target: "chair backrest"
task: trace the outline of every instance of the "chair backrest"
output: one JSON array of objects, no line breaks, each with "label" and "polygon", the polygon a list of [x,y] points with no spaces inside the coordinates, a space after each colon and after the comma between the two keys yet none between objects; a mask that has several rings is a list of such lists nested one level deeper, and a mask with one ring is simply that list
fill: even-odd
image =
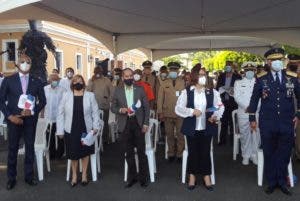
[{"label": "chair backrest", "polygon": [[104,125],[104,121],[100,119],[100,127],[97,133],[97,140],[95,142],[95,152],[96,154],[99,150],[100,152],[102,140],[102,138]]},{"label": "chair backrest", "polygon": [[154,118],[156,118],[155,111],[154,110],[150,110],[150,118],[156,119]]},{"label": "chair backrest", "polygon": [[100,119],[103,120],[104,118],[104,111],[100,109],[99,110]]},{"label": "chair backrest", "polygon": [[148,130],[145,134],[145,143],[146,149],[151,148],[153,148],[152,143],[152,131],[154,123],[150,121]]},{"label": "chair backrest", "polygon": [[232,117],[233,127],[233,131],[234,133],[232,134],[237,135],[239,134],[238,121],[237,110],[235,110],[232,112]]},{"label": "chair backrest", "polygon": [[46,132],[49,124],[48,120],[44,118],[39,118],[37,124],[36,129],[35,144],[35,148],[38,148],[45,149],[47,144],[46,136]]},{"label": "chair backrest", "polygon": [[4,124],[4,116],[2,112],[0,112],[0,125]]},{"label": "chair backrest", "polygon": [[115,123],[116,121],[116,115],[115,114],[111,112],[111,109],[109,112],[108,124]]},{"label": "chair backrest", "polygon": [[156,150],[157,143],[155,142],[158,142],[159,134],[158,135],[159,124],[158,120],[153,118],[150,118],[149,122],[150,122],[151,125],[152,123],[151,137],[152,137],[151,139],[153,140],[151,140],[154,146],[153,147],[155,152]]}]

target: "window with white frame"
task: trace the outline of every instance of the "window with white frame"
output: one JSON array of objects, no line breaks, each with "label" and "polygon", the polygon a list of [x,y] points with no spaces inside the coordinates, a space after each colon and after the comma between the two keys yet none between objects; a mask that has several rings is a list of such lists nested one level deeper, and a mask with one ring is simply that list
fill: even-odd
[{"label": "window with white frame", "polygon": [[16,39],[4,39],[6,40],[2,40],[2,51],[6,53],[2,54],[2,58],[3,72],[11,72],[15,70],[15,64],[18,58],[17,50],[18,46],[18,40]]},{"label": "window with white frame", "polygon": [[82,54],[78,53],[76,55],[76,65],[77,71],[81,72],[82,70]]},{"label": "window with white frame", "polygon": [[63,66],[63,52],[60,50],[56,50],[55,66],[55,68],[59,70],[59,73],[60,71],[62,75],[63,73],[63,69],[64,71]]}]

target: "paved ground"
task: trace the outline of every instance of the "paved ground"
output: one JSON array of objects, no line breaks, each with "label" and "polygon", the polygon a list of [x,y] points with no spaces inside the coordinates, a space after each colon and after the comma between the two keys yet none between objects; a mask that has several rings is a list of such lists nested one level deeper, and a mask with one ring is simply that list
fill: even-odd
[{"label": "paved ground", "polygon": [[[163,158],[163,146],[159,146],[157,156],[158,172],[156,176],[156,182],[150,185],[146,190],[137,185],[130,189],[124,189],[123,174],[123,160],[120,159],[121,155],[118,143],[106,146],[102,158],[102,171],[99,181],[90,184],[86,187],[78,186],[72,189],[65,180],[66,161],[52,161],[51,165],[52,173],[45,173],[45,180],[36,187],[30,187],[24,184],[23,179],[23,157],[19,158],[19,169],[18,182],[16,188],[12,191],[5,190],[6,178],[6,144],[2,144],[4,139],[0,138],[0,201],[61,201],[83,201],[87,200],[92,201],[96,200],[109,201],[194,201],[252,201],[256,200],[263,201],[279,201],[283,200],[288,201],[293,201],[300,200],[300,191],[299,184],[292,190],[294,193],[292,197],[288,197],[277,191],[272,195],[269,196],[264,193],[262,188],[257,186],[256,169],[254,165],[246,167],[242,166],[240,162],[240,158],[236,161],[232,161],[232,150],[230,146],[224,147],[215,147],[216,179],[215,192],[208,192],[202,186],[198,186],[192,193],[187,190],[185,185],[181,184],[180,176],[181,164],[169,164]],[[300,177],[300,162],[293,162],[295,173]]]}]

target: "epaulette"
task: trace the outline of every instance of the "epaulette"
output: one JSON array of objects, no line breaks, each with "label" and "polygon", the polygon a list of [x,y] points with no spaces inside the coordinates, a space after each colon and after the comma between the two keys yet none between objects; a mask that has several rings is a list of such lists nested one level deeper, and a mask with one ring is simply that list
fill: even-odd
[{"label": "epaulette", "polygon": [[260,72],[258,75],[257,73],[257,78],[259,78],[265,75],[267,75],[267,72],[265,71]]},{"label": "epaulette", "polygon": [[286,75],[297,78],[298,74],[297,76],[297,73],[290,71],[286,71]]}]

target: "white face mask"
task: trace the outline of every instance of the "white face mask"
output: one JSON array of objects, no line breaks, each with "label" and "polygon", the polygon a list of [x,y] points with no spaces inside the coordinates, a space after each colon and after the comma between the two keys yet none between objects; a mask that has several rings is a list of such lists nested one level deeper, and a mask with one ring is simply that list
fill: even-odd
[{"label": "white face mask", "polygon": [[25,62],[21,63],[20,64],[20,70],[24,72],[30,71],[29,70],[31,66],[31,65]]},{"label": "white face mask", "polygon": [[200,77],[199,76],[198,83],[198,84],[204,86],[206,83],[206,77],[204,76]]},{"label": "white face mask", "polygon": [[245,73],[245,77],[250,80],[253,79],[255,74],[254,75],[254,71],[248,71]]},{"label": "white face mask", "polygon": [[283,61],[279,60],[274,60],[276,61],[272,61],[271,66],[272,69],[277,72],[283,69]]},{"label": "white face mask", "polygon": [[134,74],[133,79],[134,77],[134,81],[139,81],[141,78],[142,77],[138,74]]}]

